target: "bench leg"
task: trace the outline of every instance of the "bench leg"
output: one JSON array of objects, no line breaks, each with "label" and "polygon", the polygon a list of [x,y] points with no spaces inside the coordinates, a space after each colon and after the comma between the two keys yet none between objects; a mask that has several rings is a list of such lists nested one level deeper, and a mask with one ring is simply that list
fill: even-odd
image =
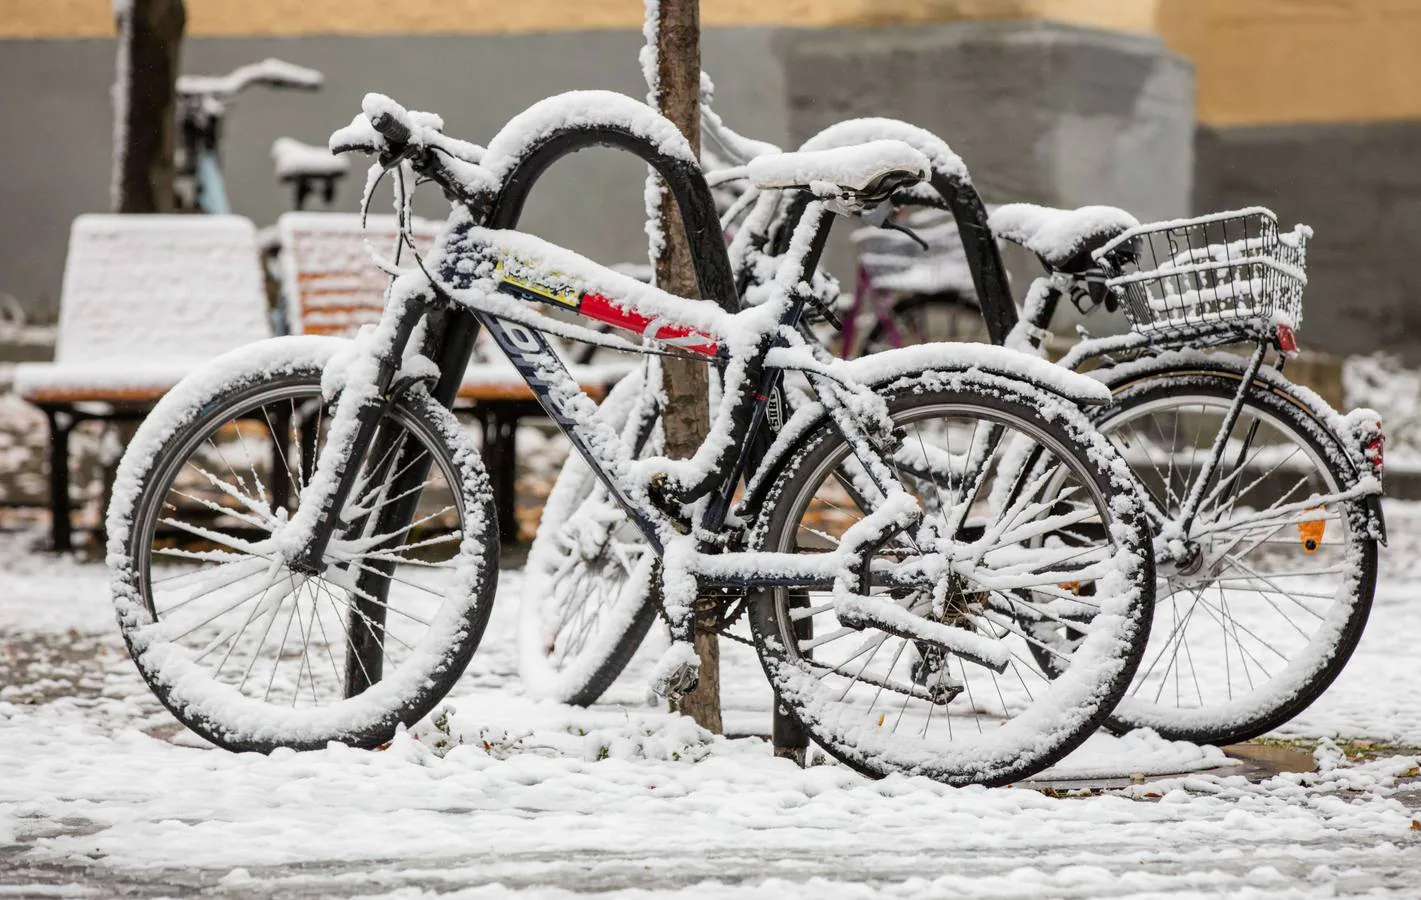
[{"label": "bench leg", "polygon": [[516,543],[518,539],[518,524],[515,511],[516,497],[516,457],[515,436],[520,414],[516,411],[503,409],[497,404],[486,404],[478,411],[483,433],[483,457],[492,485],[497,523],[502,542]]},{"label": "bench leg", "polygon": [[74,424],[73,418],[60,410],[46,409],[50,438],[49,444],[50,494],[52,549],[59,552],[66,552],[72,549],[72,543],[69,464],[69,436]]}]

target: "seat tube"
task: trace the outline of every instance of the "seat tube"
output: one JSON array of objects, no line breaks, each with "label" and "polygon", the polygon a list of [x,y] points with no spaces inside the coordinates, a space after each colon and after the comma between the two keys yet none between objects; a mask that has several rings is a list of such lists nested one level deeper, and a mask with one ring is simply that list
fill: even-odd
[{"label": "seat tube", "polygon": [[201,151],[196,165],[197,201],[201,209],[206,213],[216,215],[226,215],[231,211],[215,149],[208,148]]}]

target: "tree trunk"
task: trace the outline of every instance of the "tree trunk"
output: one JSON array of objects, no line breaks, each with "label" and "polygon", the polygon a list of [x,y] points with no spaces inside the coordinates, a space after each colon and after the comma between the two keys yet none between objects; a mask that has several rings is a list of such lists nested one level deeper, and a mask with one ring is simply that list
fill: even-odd
[{"label": "tree trunk", "polygon": [[[693,152],[699,152],[700,36],[698,0],[647,0],[648,48],[655,54],[643,60],[653,104],[687,137]],[[663,388],[668,398],[663,417],[667,456],[674,458],[690,457],[703,442],[709,429],[707,364],[692,360],[668,358],[663,360]],[[659,178],[656,183],[659,240],[652,243],[657,286],[681,297],[700,296],[689,243],[673,196]],[[718,643],[715,635],[698,628],[695,643],[700,663],[698,687],[680,700],[680,710],[713,733],[722,733]]]},{"label": "tree trunk", "polygon": [[173,173],[175,86],[178,72],[181,41],[185,25],[185,9],[182,0],[131,0],[116,4],[118,30],[117,75],[114,87],[115,135],[112,201],[114,210],[123,213],[171,212],[174,208]]}]

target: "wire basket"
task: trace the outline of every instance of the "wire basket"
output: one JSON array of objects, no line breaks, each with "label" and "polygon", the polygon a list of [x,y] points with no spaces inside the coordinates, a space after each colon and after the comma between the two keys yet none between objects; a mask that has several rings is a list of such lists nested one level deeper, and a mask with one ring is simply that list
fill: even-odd
[{"label": "wire basket", "polygon": [[1303,224],[1280,234],[1276,216],[1269,210],[1257,207],[1189,219],[1147,224],[1127,231],[1093,254],[1104,271],[1107,285],[1121,300],[1127,316],[1136,332],[1169,336],[1220,325],[1254,323],[1265,326],[1284,325],[1296,330],[1301,322],[1301,296],[1306,283],[1306,244],[1313,231]]}]

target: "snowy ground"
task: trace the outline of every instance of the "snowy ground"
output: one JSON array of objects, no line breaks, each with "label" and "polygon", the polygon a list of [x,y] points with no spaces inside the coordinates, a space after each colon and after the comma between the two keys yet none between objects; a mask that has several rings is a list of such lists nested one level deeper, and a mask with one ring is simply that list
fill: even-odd
[{"label": "snowy ground", "polygon": [[[520,573],[504,572],[494,620],[439,729],[427,721],[381,753],[335,748],[309,754],[235,755],[201,747],[153,700],[121,649],[100,566],[25,551],[38,534],[0,536],[0,896],[214,895],[218,896],[441,895],[493,898],[519,893],[553,896],[595,891],[615,896],[752,897],[802,893],[827,897],[1135,897],[1209,895],[1323,897],[1375,892],[1415,897],[1421,872],[1421,787],[1414,780],[1421,737],[1421,624],[1414,585],[1421,579],[1421,505],[1391,506],[1394,536],[1373,618],[1357,656],[1331,693],[1282,732],[1311,748],[1326,736],[1389,742],[1372,762],[1346,761],[1327,740],[1318,748],[1319,773],[1279,775],[1256,783],[1228,769],[1220,750],[1163,742],[1144,734],[1094,739],[1053,773],[1058,779],[1147,773],[1142,782],[1076,797],[1039,789],[948,789],[918,778],[868,781],[834,764],[800,769],[773,757],[760,738],[712,739],[687,722],[648,706],[640,679],[625,678],[598,708],[578,710],[530,701],[517,688],[512,636]],[[754,660],[732,645],[727,652],[727,726],[733,734],[766,728],[766,691]]]}]

